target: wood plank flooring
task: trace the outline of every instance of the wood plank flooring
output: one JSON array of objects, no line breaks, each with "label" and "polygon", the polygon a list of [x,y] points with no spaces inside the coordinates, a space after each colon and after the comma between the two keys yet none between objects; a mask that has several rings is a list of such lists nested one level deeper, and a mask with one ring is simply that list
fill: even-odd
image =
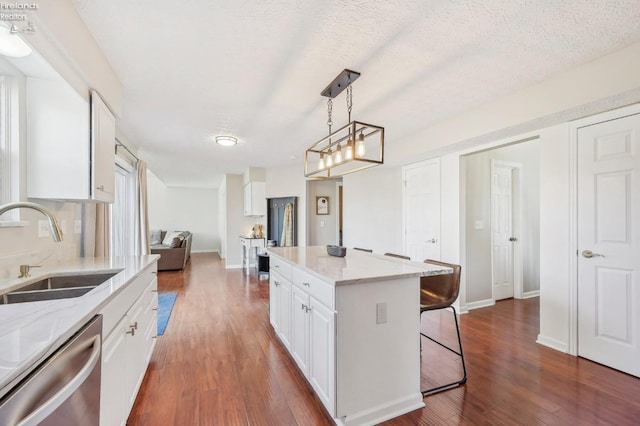
[{"label": "wood plank flooring", "polygon": [[[159,337],[153,356],[127,424],[136,425],[326,425],[333,424],[321,404],[274,334],[268,318],[268,280],[259,281],[254,273],[249,277],[239,270],[226,270],[216,254],[193,254],[185,271],[158,273],[159,291],[178,291],[179,295],[164,335]],[[468,375],[467,385],[424,398],[426,407],[384,423],[385,426],[414,425],[640,425],[640,380],[592,362],[560,353],[535,343],[538,330],[538,299],[501,301],[491,308],[478,309],[460,318]],[[425,386],[460,375],[461,368],[452,355],[423,339],[423,382]],[[427,313],[423,319],[423,330],[455,343],[451,313]]]}]

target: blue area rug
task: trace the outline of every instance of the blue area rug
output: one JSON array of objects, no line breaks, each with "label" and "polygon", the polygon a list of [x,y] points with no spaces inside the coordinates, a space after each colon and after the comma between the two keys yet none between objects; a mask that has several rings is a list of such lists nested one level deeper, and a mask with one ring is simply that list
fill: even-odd
[{"label": "blue area rug", "polygon": [[178,294],[177,292],[167,292],[158,294],[157,329],[157,335],[163,335],[167,326],[174,304]]}]

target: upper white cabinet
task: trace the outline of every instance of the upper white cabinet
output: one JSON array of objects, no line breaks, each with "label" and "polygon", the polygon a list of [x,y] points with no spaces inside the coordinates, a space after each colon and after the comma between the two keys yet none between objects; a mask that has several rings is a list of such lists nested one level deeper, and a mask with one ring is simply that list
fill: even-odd
[{"label": "upper white cabinet", "polygon": [[91,91],[91,176],[92,188],[91,199],[98,201],[113,202],[114,198],[115,180],[115,117],[101,98],[96,91]]},{"label": "upper white cabinet", "polygon": [[115,119],[95,90],[91,95],[91,105],[63,80],[27,78],[27,197],[32,198],[52,199],[72,201],[88,201],[113,202],[115,178]]},{"label": "upper white cabinet", "polygon": [[264,216],[266,213],[266,207],[265,184],[264,182],[249,182],[244,187],[244,216]]}]

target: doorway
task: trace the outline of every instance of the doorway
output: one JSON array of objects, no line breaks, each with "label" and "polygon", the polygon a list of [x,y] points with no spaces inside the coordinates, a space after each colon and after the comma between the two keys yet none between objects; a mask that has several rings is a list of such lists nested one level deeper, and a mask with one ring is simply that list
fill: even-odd
[{"label": "doorway", "polygon": [[[539,296],[540,283],[540,233],[539,229],[540,217],[539,162],[540,142],[538,137],[515,141],[493,148],[461,156],[461,183],[464,187],[461,200],[462,208],[464,258],[466,307],[472,309],[494,305],[495,301],[507,297],[526,298]],[[497,186],[505,187],[498,190]]]}]

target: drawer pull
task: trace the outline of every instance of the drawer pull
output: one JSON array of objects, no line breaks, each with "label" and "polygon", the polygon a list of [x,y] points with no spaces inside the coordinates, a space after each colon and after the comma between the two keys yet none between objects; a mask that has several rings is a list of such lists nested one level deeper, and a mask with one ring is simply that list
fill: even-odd
[{"label": "drawer pull", "polygon": [[130,330],[125,333],[127,334],[131,334],[131,336],[135,336],[135,330],[132,325],[131,327],[130,325]]},{"label": "drawer pull", "polygon": [[303,282],[303,285],[309,287],[310,287],[310,283],[308,282]]},{"label": "drawer pull", "polygon": [[137,321],[132,325],[130,327],[136,330],[138,329],[138,322]]},{"label": "drawer pull", "polygon": [[301,304],[301,309],[304,310],[308,307],[304,304]]},{"label": "drawer pull", "polygon": [[152,308],[153,311],[157,311],[158,310],[157,306],[156,308]]},{"label": "drawer pull", "polygon": [[274,265],[274,268],[279,268],[279,265]]}]

